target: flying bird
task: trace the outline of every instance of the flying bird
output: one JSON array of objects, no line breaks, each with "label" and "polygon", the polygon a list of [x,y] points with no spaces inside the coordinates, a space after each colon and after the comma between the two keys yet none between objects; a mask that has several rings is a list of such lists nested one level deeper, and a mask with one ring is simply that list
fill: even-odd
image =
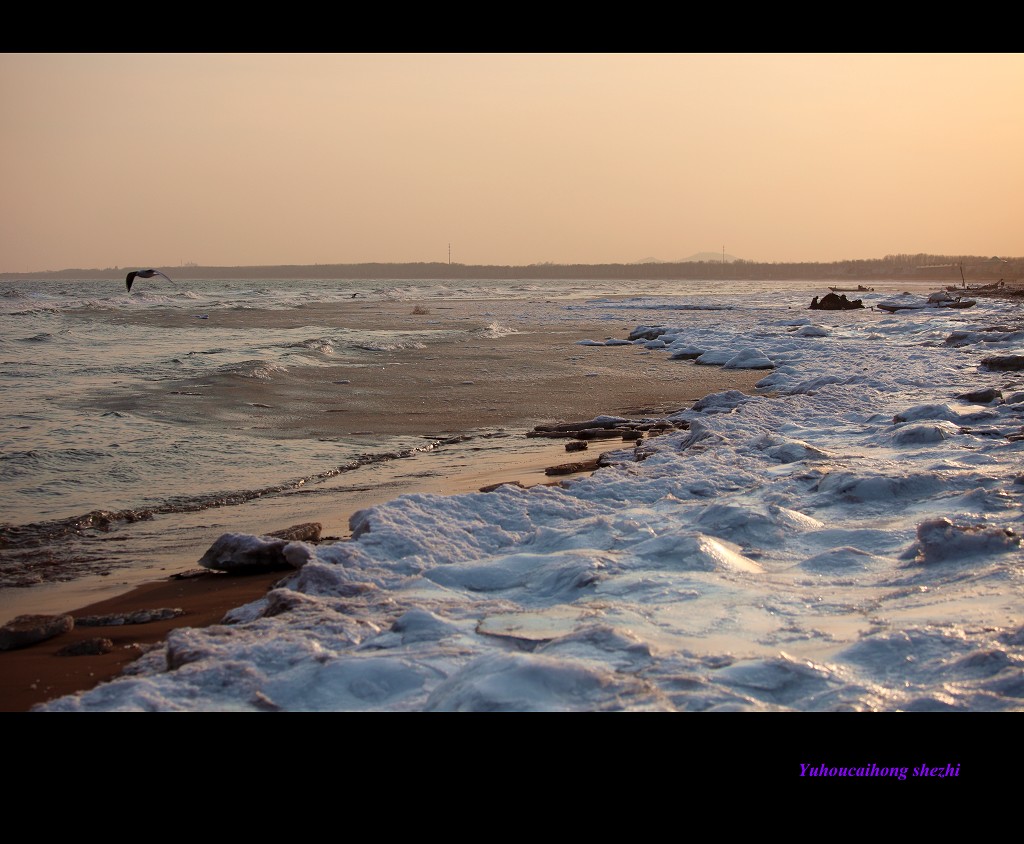
[{"label": "flying bird", "polygon": [[164,278],[168,281],[173,281],[167,275],[160,271],[153,269],[145,269],[145,270],[129,272],[126,277],[126,287],[130,293],[134,279],[137,277],[142,278],[151,278],[155,276],[160,276]]}]

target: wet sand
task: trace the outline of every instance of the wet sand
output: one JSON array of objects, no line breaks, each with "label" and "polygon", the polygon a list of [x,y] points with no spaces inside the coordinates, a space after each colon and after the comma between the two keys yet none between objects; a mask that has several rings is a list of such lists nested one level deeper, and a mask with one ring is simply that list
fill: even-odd
[{"label": "wet sand", "polygon": [[[528,439],[525,434],[539,424],[588,420],[603,414],[648,419],[668,415],[711,393],[729,389],[752,391],[765,372],[698,366],[635,346],[580,346],[579,340],[625,339],[635,323],[530,324],[526,318],[512,324],[517,333],[489,337],[490,315],[481,316],[479,303],[455,302],[439,307],[424,304],[416,314],[412,302],[317,306],[315,318],[333,327],[374,325],[390,329],[470,332],[471,342],[371,351],[356,364],[326,365],[268,379],[223,376],[153,384],[127,395],[109,394],[98,399],[101,406],[186,424],[248,431],[252,436],[468,435],[488,444],[447,472],[412,473],[361,495],[358,489],[329,513],[293,513],[293,521],[325,521],[325,537],[346,538],[339,526],[354,511],[410,492],[463,493],[504,481],[532,485],[559,481],[544,474],[547,467],[580,459],[565,452],[564,441]],[[185,612],[169,620],[111,627],[78,627],[69,633],[25,649],[0,652],[0,712],[27,711],[36,703],[90,688],[115,676],[175,627],[217,624],[227,611],[258,598],[288,573],[281,571],[242,577],[209,572],[182,579],[155,579],[116,596],[69,612],[75,617],[171,607]],[[57,656],[65,645],[97,637],[111,639],[113,650],[101,655]],[[210,328],[255,327],[253,312],[211,313],[205,322]],[[129,317],[153,325],[171,325],[189,315],[139,313]],[[302,308],[280,313],[260,312],[259,320],[311,320]],[[593,459],[600,451],[628,447],[619,440],[591,444],[584,458]],[[229,530],[258,533],[279,529],[287,525],[239,525]],[[193,549],[197,560],[205,549]]]},{"label": "wet sand", "polygon": [[[557,322],[513,311],[514,303],[455,300],[443,305],[405,301],[316,304],[286,311],[212,311],[202,323],[215,343],[217,330],[308,326],[312,336],[319,324],[336,335],[347,328],[407,332],[408,343],[423,342],[424,347],[367,350],[334,365],[330,353],[321,357],[321,365],[245,377],[221,373],[199,378],[158,382],[126,394],[110,393],[97,399],[97,406],[172,422],[248,432],[255,436],[439,435],[498,429],[525,430],[546,422],[589,419],[602,414],[641,416],[669,414],[721,388],[750,389],[765,373],[667,360],[667,355],[631,345],[581,345],[581,341],[625,340],[637,324],[629,318],[600,322],[561,314]],[[120,315],[120,320],[152,327],[194,327],[196,320],[186,313],[142,312]],[[439,333],[458,339],[431,343],[429,335]]]}]

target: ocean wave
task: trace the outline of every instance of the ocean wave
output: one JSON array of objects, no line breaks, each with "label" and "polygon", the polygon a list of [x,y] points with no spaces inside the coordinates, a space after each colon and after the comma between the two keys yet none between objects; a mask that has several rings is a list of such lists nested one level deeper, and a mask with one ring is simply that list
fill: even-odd
[{"label": "ocean wave", "polygon": [[[64,538],[93,536],[105,533],[131,523],[151,519],[157,515],[203,511],[209,509],[240,505],[253,500],[295,491],[365,467],[406,458],[465,441],[464,435],[429,440],[420,446],[390,451],[362,454],[345,463],[320,472],[257,488],[170,497],[154,504],[114,510],[97,509],[75,516],[18,525],[6,523],[0,525],[0,549],[26,549],[46,546],[49,553],[58,551],[53,546]],[[68,572],[60,570],[58,553],[47,579],[58,580],[66,578]],[[5,460],[14,457],[39,457],[38,453],[29,451],[16,455],[4,455]],[[0,587],[12,585],[0,579]]]},{"label": "ocean wave", "polygon": [[289,349],[297,349],[307,351],[318,352],[322,354],[331,355],[335,354],[335,341],[330,338],[309,338],[309,339],[287,344],[283,347]]},{"label": "ocean wave", "polygon": [[594,299],[581,306],[567,305],[568,310],[579,310],[596,304],[605,309],[622,310],[679,311],[719,311],[740,310],[741,306],[719,303],[683,303],[659,301],[647,298],[625,300],[611,299]]},{"label": "ocean wave", "polygon": [[266,380],[272,379],[274,375],[287,372],[287,367],[276,363],[258,359],[223,365],[217,369],[220,373],[239,377]]},{"label": "ocean wave", "polygon": [[412,349],[423,349],[427,348],[425,343],[418,341],[401,341],[391,342],[379,341],[377,342],[370,342],[354,343],[351,348],[374,352],[398,351]]},{"label": "ocean wave", "polygon": [[223,347],[214,347],[216,348],[205,350],[195,350],[187,352],[185,356],[198,355],[212,355],[228,353],[230,349]]},{"label": "ocean wave", "polygon": [[106,450],[82,448],[69,448],[48,450],[41,448],[35,448],[16,451],[9,451],[0,453],[0,466],[5,474],[12,469],[8,467],[18,467],[23,471],[35,471],[46,466],[57,466],[96,461],[109,457],[110,453]]},{"label": "ocean wave", "polygon": [[519,333],[517,329],[507,326],[502,325],[495,321],[480,329],[473,333],[477,336],[481,336],[490,339],[495,339],[514,334]]}]

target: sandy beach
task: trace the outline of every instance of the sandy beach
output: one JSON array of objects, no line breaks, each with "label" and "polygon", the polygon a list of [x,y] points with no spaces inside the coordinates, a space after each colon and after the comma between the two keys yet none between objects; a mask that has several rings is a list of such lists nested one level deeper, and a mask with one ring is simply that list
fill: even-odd
[{"label": "sandy beach", "polygon": [[[373,324],[390,331],[466,329],[468,319],[482,337],[467,355],[456,345],[378,350],[373,367],[323,366],[315,389],[303,378],[196,379],[192,382],[158,382],[143,392],[100,398],[99,405],[192,426],[226,429],[245,427],[254,437],[288,431],[295,436],[382,433],[429,437],[465,435],[480,444],[446,472],[396,475],[391,483],[347,495],[347,505],[290,513],[293,522],[319,521],[325,538],[346,538],[350,513],[412,491],[456,495],[500,483],[538,484],[559,482],[544,470],[582,458],[565,453],[564,440],[529,439],[526,435],[536,425],[587,420],[602,415],[657,418],[686,407],[707,394],[730,389],[752,392],[763,371],[671,364],[645,356],[642,347],[580,347],[580,339],[624,338],[635,325],[582,322],[571,326],[518,325],[515,332],[487,339],[488,322],[472,316],[480,307],[464,302],[427,309],[408,302],[374,303],[320,307],[317,318],[339,326]],[[117,675],[176,627],[217,625],[227,611],[260,597],[288,572],[234,575],[192,569],[193,576],[153,579],[95,604],[60,609],[77,617],[170,608],[184,611],[174,618],[133,625],[83,627],[28,648],[0,652],[0,712],[26,711],[38,703],[93,687]],[[188,324],[189,315],[151,312],[122,316],[154,328]],[[60,656],[61,648],[97,638],[109,639],[113,648],[103,654]],[[252,313],[221,312],[208,317],[220,327],[259,329]],[[301,308],[282,313],[260,312],[257,317],[269,323],[290,320],[301,326],[311,318]],[[582,457],[592,461],[601,451],[624,448],[622,440],[592,443]],[[283,529],[287,524],[257,525],[240,522],[229,529],[257,534]],[[181,549],[183,567],[192,566],[207,548]],[[379,473],[395,472],[388,464]]]},{"label": "sandy beach", "polygon": [[[409,339],[403,344],[367,345],[373,359],[354,365],[349,362],[319,367],[312,383],[306,374],[276,373],[273,378],[220,375],[154,384],[144,393],[109,394],[96,403],[99,407],[209,428],[243,429],[255,437],[287,431],[296,437],[362,434],[404,434],[422,436],[506,429],[519,433],[543,422],[586,420],[598,415],[657,416],[671,413],[714,391],[730,387],[749,390],[759,378],[757,371],[723,371],[718,367],[673,367],[635,347],[579,345],[582,340],[624,340],[636,326],[628,317],[600,323],[585,313],[560,323],[533,321],[528,310],[494,319],[502,304],[457,299],[442,305],[408,301],[360,301],[324,303],[281,311],[227,311],[211,313],[202,325],[207,329],[258,331],[327,323],[335,332],[371,328],[390,337],[397,333]],[[121,315],[118,321],[151,330],[192,327],[197,323],[192,313],[147,311]],[[427,337],[447,334],[463,338],[454,343],[430,344]]]}]

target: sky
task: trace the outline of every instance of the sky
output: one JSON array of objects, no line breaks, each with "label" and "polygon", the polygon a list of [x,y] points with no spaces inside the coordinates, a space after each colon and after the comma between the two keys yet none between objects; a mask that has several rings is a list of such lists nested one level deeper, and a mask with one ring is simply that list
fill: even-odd
[{"label": "sky", "polygon": [[1024,135],[1024,54],[764,53],[254,53],[9,53],[0,55],[0,272],[149,267],[451,261],[464,264],[607,263],[683,259],[704,251],[760,262],[806,262],[880,258],[895,253],[1023,257]]}]

